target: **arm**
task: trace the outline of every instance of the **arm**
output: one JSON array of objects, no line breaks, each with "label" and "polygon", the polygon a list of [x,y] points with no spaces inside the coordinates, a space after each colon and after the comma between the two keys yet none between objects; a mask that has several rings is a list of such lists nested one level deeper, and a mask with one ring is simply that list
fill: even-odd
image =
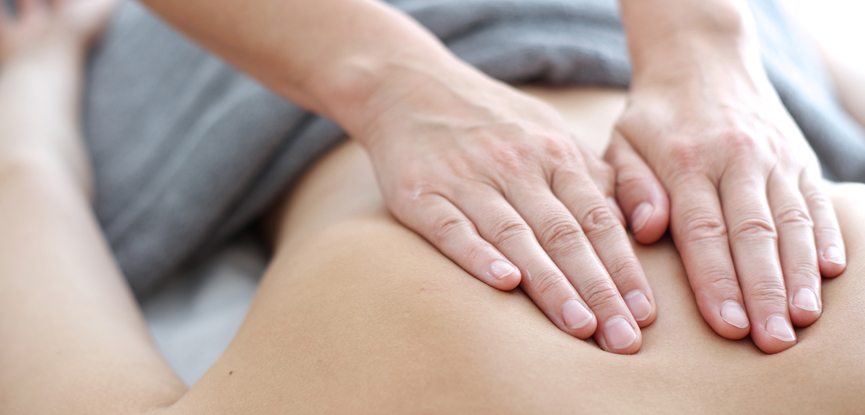
[{"label": "arm", "polygon": [[432,36],[407,17],[377,1],[326,0],[310,1],[258,0],[249,3],[224,0],[192,0],[180,2],[169,0],[145,0],[149,7],[201,44],[294,103],[332,119],[352,133],[358,133],[365,118],[368,101],[384,83],[398,79],[413,72],[432,76],[437,73],[452,72],[461,66],[453,55]]},{"label": "arm", "polygon": [[289,99],[336,121],[369,152],[390,212],[405,225],[421,235],[469,273],[493,287],[509,291],[519,284],[554,323],[567,333],[583,339],[593,336],[603,349],[618,353],[634,353],[640,348],[640,329],[655,319],[655,305],[650,288],[611,200],[613,180],[609,170],[593,153],[575,145],[560,115],[552,108],[487,77],[455,58],[423,27],[377,0],[260,0],[245,2],[222,0],[146,0],[148,5],[191,37]]},{"label": "arm", "polygon": [[[744,0],[621,0],[622,16],[628,37],[633,67],[633,83],[628,107],[618,122],[607,156],[620,176],[617,196],[625,211],[635,219],[640,205],[659,206],[662,211],[669,196],[671,233],[682,256],[701,314],[718,334],[733,339],[751,335],[757,345],[766,352],[783,351],[797,342],[792,326],[807,327],[819,318],[821,311],[819,274],[829,277],[840,275],[845,265],[844,246],[832,206],[821,187],[820,170],[813,152],[781,103],[762,66],[753,18]],[[653,242],[657,237],[644,235],[631,223],[640,242]]]}]

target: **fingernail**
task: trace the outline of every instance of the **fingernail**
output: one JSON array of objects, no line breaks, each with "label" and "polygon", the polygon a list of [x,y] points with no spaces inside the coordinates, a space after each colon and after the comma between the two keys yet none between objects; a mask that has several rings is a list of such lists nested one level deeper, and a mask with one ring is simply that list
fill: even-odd
[{"label": "fingernail", "polygon": [[619,350],[625,349],[632,345],[637,338],[637,335],[630,323],[623,317],[614,317],[606,322],[604,330],[604,335],[607,345],[610,349]]},{"label": "fingernail", "polygon": [[823,255],[824,259],[830,262],[843,265],[844,263],[844,255],[842,251],[838,247],[834,246],[830,246],[825,250]]},{"label": "fingernail", "polygon": [[722,305],[720,313],[723,320],[729,324],[738,328],[745,328],[749,326],[749,321],[744,309],[737,301],[725,301]]},{"label": "fingernail", "polygon": [[564,321],[567,327],[573,330],[579,329],[584,327],[591,323],[594,317],[583,304],[576,300],[570,299],[563,304],[562,310]]},{"label": "fingernail", "polygon": [[650,204],[646,202],[643,202],[636,208],[632,215],[632,219],[631,226],[634,233],[638,233],[645,227],[653,213],[654,207]]},{"label": "fingernail", "polygon": [[772,315],[767,319],[766,326],[767,332],[773,337],[781,341],[787,342],[791,342],[796,340],[795,334],[790,324],[787,319],[780,315]]},{"label": "fingernail", "polygon": [[800,309],[807,311],[819,311],[819,301],[814,291],[810,289],[806,288],[800,288],[795,294],[793,298],[793,305]]},{"label": "fingernail", "polygon": [[645,294],[638,290],[633,290],[624,297],[625,301],[633,316],[638,321],[644,321],[652,314],[652,306]]},{"label": "fingernail", "polygon": [[490,274],[497,279],[501,280],[512,274],[518,272],[517,268],[505,261],[501,260],[495,260],[489,267]]}]

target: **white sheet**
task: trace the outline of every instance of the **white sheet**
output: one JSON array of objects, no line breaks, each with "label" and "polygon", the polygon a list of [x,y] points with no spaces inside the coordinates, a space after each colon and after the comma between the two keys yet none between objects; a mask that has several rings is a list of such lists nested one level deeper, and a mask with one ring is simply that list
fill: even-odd
[{"label": "white sheet", "polygon": [[265,251],[253,238],[245,238],[232,243],[207,263],[181,273],[174,281],[142,304],[144,313],[159,348],[173,368],[188,385],[197,381],[225,349],[243,320],[267,262]]}]

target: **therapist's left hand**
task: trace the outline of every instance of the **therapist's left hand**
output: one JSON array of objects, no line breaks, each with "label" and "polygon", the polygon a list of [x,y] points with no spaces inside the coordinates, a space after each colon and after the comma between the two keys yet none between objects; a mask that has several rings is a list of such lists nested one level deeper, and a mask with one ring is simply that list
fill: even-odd
[{"label": "therapist's left hand", "polygon": [[670,223],[673,238],[682,257],[701,315],[720,336],[735,340],[750,335],[760,349],[770,354],[787,349],[797,343],[793,326],[804,327],[816,322],[822,311],[820,276],[837,277],[846,265],[844,244],[831,201],[823,191],[820,167],[811,148],[782,104],[759,61],[736,53],[720,54],[709,52],[709,56],[665,57],[636,70],[628,106],[618,122],[606,158],[617,171],[617,198],[639,243],[652,243],[661,237]]}]

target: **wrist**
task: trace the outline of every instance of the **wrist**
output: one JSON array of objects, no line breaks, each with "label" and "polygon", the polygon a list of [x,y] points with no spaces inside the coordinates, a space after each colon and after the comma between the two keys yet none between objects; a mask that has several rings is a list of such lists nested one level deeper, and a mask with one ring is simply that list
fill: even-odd
[{"label": "wrist", "polygon": [[750,63],[760,59],[755,27],[748,5],[738,0],[709,0],[683,3],[676,0],[621,0],[623,23],[627,33],[630,56],[635,78],[662,76],[671,72],[694,72],[717,63],[726,64]]},{"label": "wrist", "polygon": [[325,77],[326,92],[319,94],[326,98],[322,105],[324,114],[338,123],[354,138],[361,139],[370,125],[398,102],[405,102],[406,97],[431,87],[463,78],[465,73],[472,73],[472,69],[445,51],[441,55],[423,58],[412,56],[400,57],[394,56],[378,59],[367,57],[346,58],[331,70],[329,76]]},{"label": "wrist", "polygon": [[757,85],[768,79],[764,69],[759,51],[753,45],[718,45],[714,43],[692,38],[685,43],[671,44],[667,47],[643,51],[639,65],[634,65],[632,75],[632,88],[639,89],[649,85],[660,85],[667,86],[687,83],[691,81],[701,83],[723,85],[725,80],[740,79],[750,79]]},{"label": "wrist", "polygon": [[753,30],[754,23],[752,15],[747,3],[743,0],[619,0],[623,25],[628,35],[630,44],[636,45],[657,43],[671,37],[696,35],[723,38],[734,37],[749,33]]},{"label": "wrist", "polygon": [[75,166],[59,157],[55,157],[51,152],[41,149],[37,150],[19,149],[0,155],[0,190],[16,183],[26,183],[31,189],[40,186],[49,186],[56,190],[62,188],[78,195],[88,202],[92,201],[94,189],[88,168]]}]

